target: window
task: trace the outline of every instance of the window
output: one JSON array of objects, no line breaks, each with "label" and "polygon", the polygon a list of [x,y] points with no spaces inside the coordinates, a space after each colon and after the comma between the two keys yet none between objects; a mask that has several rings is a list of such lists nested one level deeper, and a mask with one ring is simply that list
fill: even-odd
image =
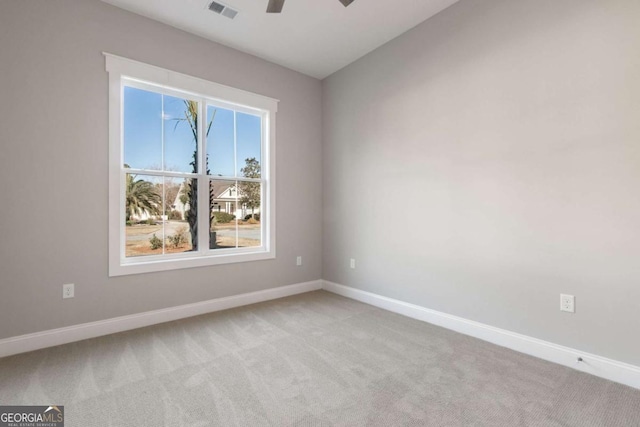
[{"label": "window", "polygon": [[276,100],[105,53],[109,82],[110,160],[109,227],[109,272],[111,276],[275,258],[275,217],[274,148]]}]

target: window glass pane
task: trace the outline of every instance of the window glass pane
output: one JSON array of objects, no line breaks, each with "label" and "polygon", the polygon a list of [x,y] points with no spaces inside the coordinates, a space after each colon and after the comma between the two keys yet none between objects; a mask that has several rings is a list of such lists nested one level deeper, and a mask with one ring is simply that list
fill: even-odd
[{"label": "window glass pane", "polygon": [[185,220],[185,205],[182,201],[187,201],[181,190],[184,179],[172,177],[165,177],[164,180],[165,185],[164,190],[164,214],[167,220]]},{"label": "window glass pane", "polygon": [[224,180],[210,180],[210,212],[211,210],[209,249],[214,249],[233,248],[237,247],[237,215],[242,213],[238,208],[238,189],[236,181]]},{"label": "window glass pane", "polygon": [[131,174],[126,174],[125,184],[126,200],[125,210],[126,220],[125,234],[126,238],[125,249],[125,257],[132,257],[162,254],[164,249],[164,225],[162,221],[163,191],[163,178],[154,176]]},{"label": "window glass pane", "polygon": [[234,144],[234,111],[212,106],[207,106],[207,125],[210,125],[207,136],[207,163],[210,175],[217,176],[235,176],[234,169],[235,169],[234,156],[235,151]]},{"label": "window glass pane", "polygon": [[198,121],[199,104],[197,102],[171,96],[165,95],[163,104],[164,144],[164,169],[170,171],[197,173],[197,155]]},{"label": "window glass pane", "polygon": [[261,246],[261,232],[262,228],[261,205],[261,183],[255,182],[246,182],[238,181],[238,201],[241,213],[241,219],[243,220],[238,222],[238,247],[248,247]]},{"label": "window glass pane", "polygon": [[130,87],[124,87],[124,105],[123,124],[124,146],[124,163],[133,168],[159,170],[162,165],[162,95],[155,93]]},{"label": "window glass pane", "polygon": [[[199,181],[196,179],[174,179],[168,187],[173,186],[176,182],[180,182],[175,198],[171,203],[171,211],[168,218],[166,230],[167,238],[168,253],[184,252],[197,250],[197,200],[198,202],[197,194]],[[176,190],[167,191],[167,195],[171,194]]]},{"label": "window glass pane", "polygon": [[[261,117],[253,115],[238,112],[236,115],[237,160],[238,176],[243,177],[260,178],[261,146]],[[245,169],[249,166],[248,170]]]}]

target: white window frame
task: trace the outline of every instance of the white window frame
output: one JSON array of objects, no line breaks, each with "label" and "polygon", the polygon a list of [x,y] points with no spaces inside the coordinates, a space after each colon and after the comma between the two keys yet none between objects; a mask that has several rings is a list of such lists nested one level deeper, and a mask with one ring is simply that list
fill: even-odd
[{"label": "white window frame", "polygon": [[[272,259],[276,257],[275,244],[275,124],[278,100],[110,54],[104,53],[106,60],[106,69],[109,75],[109,276],[117,276],[232,263]],[[201,113],[207,110],[207,105],[214,105],[262,116],[262,147],[261,180],[262,184],[261,217],[267,221],[261,221],[262,243],[260,247],[221,249],[210,250],[206,234],[209,229],[209,203],[198,203],[198,230],[208,230],[198,234],[198,251],[167,255],[155,255],[140,257],[125,257],[125,175],[123,171],[124,158],[123,121],[124,114],[123,95],[125,85],[154,89],[157,93],[172,94],[192,98],[200,102]],[[230,177],[207,176],[204,151],[203,152],[206,120],[200,120],[198,148],[200,155],[199,173],[195,175],[201,184],[211,178],[234,180]],[[209,185],[198,185],[198,200],[209,200]]]}]

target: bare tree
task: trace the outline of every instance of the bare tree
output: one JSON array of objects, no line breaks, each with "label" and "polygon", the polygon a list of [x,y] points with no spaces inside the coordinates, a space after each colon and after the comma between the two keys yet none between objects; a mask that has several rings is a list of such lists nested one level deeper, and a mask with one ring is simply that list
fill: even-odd
[{"label": "bare tree", "polygon": [[[255,217],[255,209],[260,207],[261,190],[261,186],[259,182],[253,182],[239,181],[239,187],[241,196],[240,201],[247,207],[251,209],[252,217]],[[245,166],[240,170],[245,178],[260,178],[261,174],[261,167],[259,161],[254,157],[245,159]]]}]

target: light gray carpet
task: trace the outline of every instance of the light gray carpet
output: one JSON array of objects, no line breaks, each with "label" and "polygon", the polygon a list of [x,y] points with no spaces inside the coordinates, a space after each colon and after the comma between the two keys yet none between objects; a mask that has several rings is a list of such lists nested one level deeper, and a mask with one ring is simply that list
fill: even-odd
[{"label": "light gray carpet", "polygon": [[334,295],[320,291],[0,359],[0,404],[65,404],[66,426],[272,426],[332,426],[640,426],[640,391],[546,362],[434,326]]}]

